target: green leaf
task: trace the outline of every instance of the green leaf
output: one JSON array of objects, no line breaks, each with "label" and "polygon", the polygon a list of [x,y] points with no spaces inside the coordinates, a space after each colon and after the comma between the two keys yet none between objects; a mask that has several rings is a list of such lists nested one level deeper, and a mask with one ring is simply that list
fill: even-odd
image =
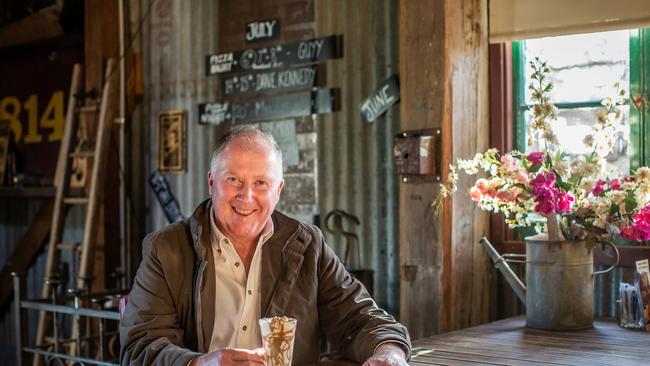
[{"label": "green leaf", "polygon": [[629,191],[626,196],[624,201],[625,203],[626,211],[630,212],[631,211],[637,208],[637,202],[633,191]]},{"label": "green leaf", "polygon": [[572,187],[571,185],[567,183],[562,181],[558,181],[557,184],[562,190],[566,191],[570,191]]}]

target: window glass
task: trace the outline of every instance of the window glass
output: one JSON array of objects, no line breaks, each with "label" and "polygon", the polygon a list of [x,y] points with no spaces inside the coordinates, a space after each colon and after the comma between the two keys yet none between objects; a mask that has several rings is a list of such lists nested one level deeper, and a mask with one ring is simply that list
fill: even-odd
[{"label": "window glass", "polygon": [[[629,30],[526,40],[523,44],[522,66],[525,78],[525,85],[519,86],[520,90],[524,90],[525,104],[520,106],[522,111],[527,109],[531,102],[530,98],[531,92],[528,87],[532,71],[528,63],[536,57],[547,62],[550,69],[549,77],[555,87],[551,92],[551,100],[559,110],[558,120],[554,127],[561,148],[570,155],[585,155],[592,151],[582,142],[597,120],[597,113],[602,107],[600,103],[604,97],[615,96],[616,90],[615,83],[619,81],[621,88],[628,92],[630,83]],[[630,129],[628,120],[629,106],[623,106],[622,126],[617,134],[614,150],[607,158],[606,170],[612,173],[628,174],[630,170],[628,147]],[[527,126],[531,119],[531,114],[527,111],[521,114]],[[525,151],[536,151],[541,148],[537,146],[527,146]]]},{"label": "window glass", "polygon": [[[525,41],[525,61],[532,60],[537,57],[547,62],[551,70],[549,77],[554,84],[551,102],[556,103],[571,103],[589,101],[600,101],[604,97],[611,94],[615,91],[613,86],[615,82],[620,81],[626,88],[629,83],[629,30],[543,38]],[[532,71],[525,62],[526,80],[530,80],[530,76]],[[526,103],[530,103],[530,90],[526,89]]]}]

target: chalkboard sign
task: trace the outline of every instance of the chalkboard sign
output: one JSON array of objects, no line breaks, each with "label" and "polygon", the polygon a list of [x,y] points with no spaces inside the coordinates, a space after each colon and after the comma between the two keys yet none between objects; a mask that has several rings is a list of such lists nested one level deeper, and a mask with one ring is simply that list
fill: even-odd
[{"label": "chalkboard sign", "polygon": [[243,75],[225,76],[221,78],[221,89],[224,96],[234,96],[251,94],[263,92],[285,91],[309,88],[313,87],[316,74],[316,66],[308,66],[290,69],[276,70]]},{"label": "chalkboard sign", "polygon": [[177,222],[185,218],[181,213],[179,205],[172,193],[169,185],[165,177],[161,175],[160,171],[155,170],[149,178],[149,183],[153,190],[162,208],[169,223]]},{"label": "chalkboard sign", "polygon": [[386,111],[399,100],[399,83],[397,75],[393,75],[388,79],[381,83],[379,87],[367,98],[363,100],[360,106],[360,111],[365,121],[369,123],[373,121]]},{"label": "chalkboard sign", "polygon": [[342,57],[342,36],[333,35],[326,37],[318,38],[285,44],[209,55],[206,56],[206,76],[236,71],[249,70],[262,70],[287,67],[289,66],[321,62],[327,60]]},{"label": "chalkboard sign", "polygon": [[278,119],[301,117],[319,113],[328,113],[334,111],[338,104],[336,100],[338,94],[334,89],[324,88],[301,92],[281,95],[250,101],[199,104],[199,124],[211,124],[218,125],[225,122],[231,123],[264,121]]},{"label": "chalkboard sign", "polygon": [[263,41],[273,40],[279,38],[280,34],[280,19],[271,19],[269,20],[262,20],[258,21],[250,22],[246,24],[245,34],[245,38],[248,43]]}]

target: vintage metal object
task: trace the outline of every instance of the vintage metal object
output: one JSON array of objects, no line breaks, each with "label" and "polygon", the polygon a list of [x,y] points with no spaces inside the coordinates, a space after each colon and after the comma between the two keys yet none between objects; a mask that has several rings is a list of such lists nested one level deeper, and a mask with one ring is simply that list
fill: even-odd
[{"label": "vintage metal object", "polygon": [[[119,366],[119,347],[105,347],[105,342],[116,345],[120,334],[115,330],[120,318],[120,312],[111,310],[86,308],[80,306],[82,298],[92,298],[92,294],[83,294],[78,290],[69,291],[73,297],[74,305],[67,305],[68,298],[59,299],[54,290],[50,299],[38,299],[30,300],[26,299],[25,274],[13,273],[14,301],[15,348],[16,365],[23,365],[32,364],[31,357],[44,357],[46,365],[62,365],[66,364],[79,365]],[[66,339],[57,324],[57,316],[52,316],[55,328],[52,342],[44,345],[29,345],[28,333],[27,310],[35,312],[45,312],[53,314],[64,314],[75,319],[84,318],[87,322],[94,321],[99,322],[99,332],[92,335],[88,333],[71,337]],[[48,280],[49,285],[55,287],[61,285],[61,280],[54,276]],[[121,292],[104,292],[100,299],[106,300],[108,296],[119,296]],[[112,322],[113,327],[109,331],[105,326],[108,321]],[[85,344],[93,344],[84,351],[81,345]]]},{"label": "vintage metal object", "polygon": [[159,114],[158,153],[158,165],[161,172],[181,174],[186,171],[187,145],[186,140],[187,131],[185,111],[167,111]]},{"label": "vintage metal object", "polygon": [[394,173],[401,176],[401,182],[432,182],[440,180],[441,148],[440,139],[441,129],[430,129],[428,130],[421,130],[401,132],[394,137],[393,157]]},{"label": "vintage metal object", "polygon": [[606,270],[593,272],[593,248],[584,241],[571,241],[565,240],[555,241],[530,237],[525,239],[526,245],[526,282],[525,286],[507,264],[507,259],[499,254],[485,237],[481,241],[496,266],[504,276],[519,298],[526,305],[526,321],[528,327],[549,330],[575,330],[593,327],[593,313],[594,295],[593,276],[608,272],[618,264],[619,256],[617,248],[612,243],[606,243],[616,252],[616,263]]},{"label": "vintage metal object", "polygon": [[343,223],[344,219],[351,224],[360,225],[360,220],[356,216],[339,209],[331,210],[327,215],[325,219],[326,229],[333,234],[338,235],[343,235],[345,238],[345,247],[342,261],[352,276],[360,281],[366,288],[371,295],[373,294],[374,282],[374,275],[373,270],[362,269],[362,252],[357,234],[351,231],[344,230]]}]

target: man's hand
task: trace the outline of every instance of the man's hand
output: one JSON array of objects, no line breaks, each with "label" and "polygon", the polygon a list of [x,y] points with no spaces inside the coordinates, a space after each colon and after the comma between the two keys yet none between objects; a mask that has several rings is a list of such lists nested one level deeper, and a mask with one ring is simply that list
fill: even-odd
[{"label": "man's hand", "polygon": [[406,361],[406,355],[403,349],[399,346],[395,344],[387,343],[383,344],[376,349],[374,355],[363,364],[363,366],[408,366],[408,363]]},{"label": "man's hand", "polygon": [[240,365],[242,366],[247,365],[255,366],[266,365],[266,360],[264,348],[258,348],[253,350],[232,348],[223,348],[203,355],[191,361],[187,366],[217,366]]}]

